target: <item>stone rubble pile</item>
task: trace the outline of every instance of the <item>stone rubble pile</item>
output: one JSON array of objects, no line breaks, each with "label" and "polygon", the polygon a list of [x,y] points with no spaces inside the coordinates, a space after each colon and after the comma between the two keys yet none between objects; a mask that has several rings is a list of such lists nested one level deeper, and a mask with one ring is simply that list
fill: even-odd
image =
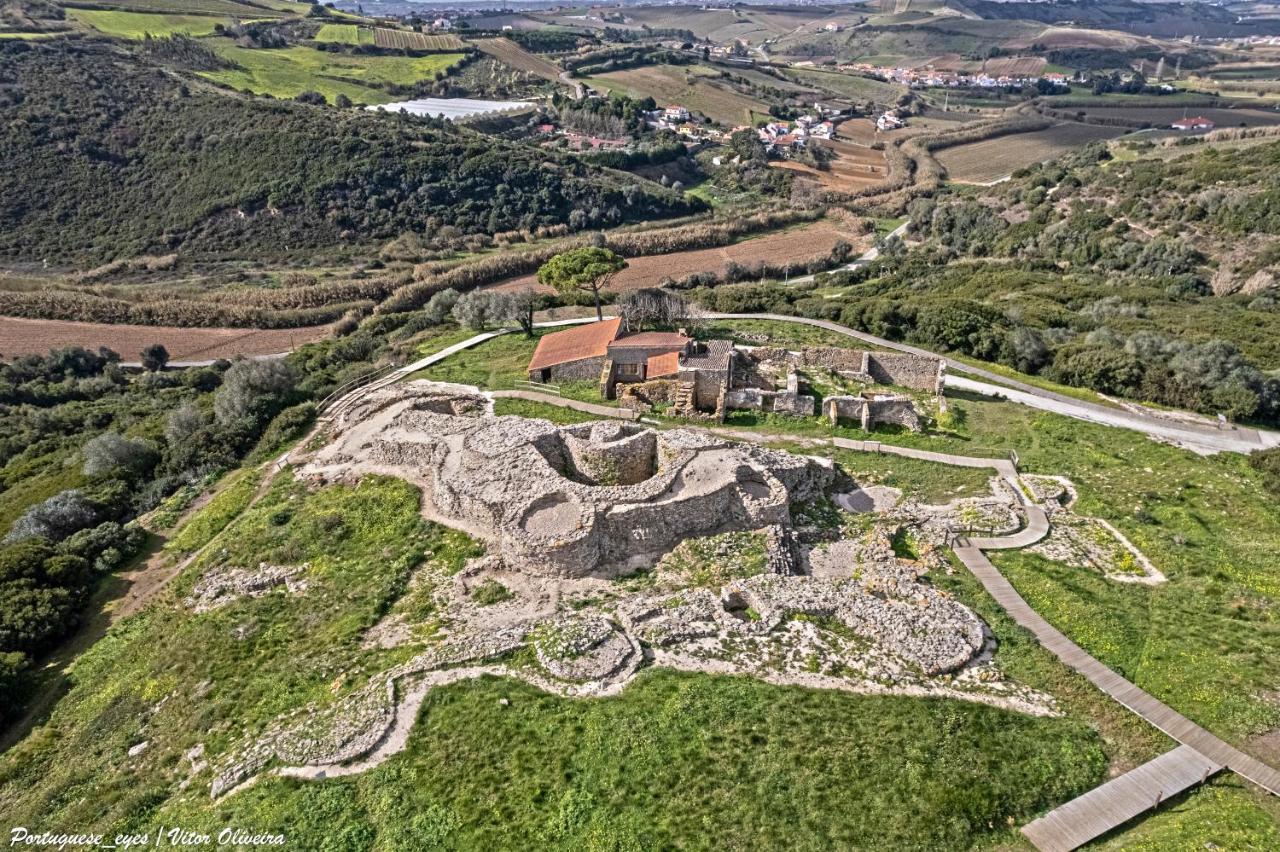
[{"label": "stone rubble pile", "polygon": [[307,581],[301,577],[310,568],[309,564],[294,566],[277,566],[262,562],[256,570],[233,568],[215,568],[206,573],[198,582],[183,604],[198,614],[219,608],[239,599],[260,597],[282,586],[291,594],[301,594],[307,589]]}]

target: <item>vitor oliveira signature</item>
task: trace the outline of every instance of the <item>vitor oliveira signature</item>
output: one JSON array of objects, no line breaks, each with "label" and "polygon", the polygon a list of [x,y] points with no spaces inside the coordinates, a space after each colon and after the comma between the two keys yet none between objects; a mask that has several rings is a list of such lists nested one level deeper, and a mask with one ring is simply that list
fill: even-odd
[{"label": "vitor oliveira signature", "polygon": [[110,835],[61,831],[44,831],[36,832],[18,825],[10,830],[9,848],[52,848],[61,849],[84,848],[118,849],[221,847],[241,847],[250,846],[279,847],[285,845],[286,840],[283,834],[250,831],[228,827],[215,834],[189,830],[178,827],[164,827],[151,831]]}]

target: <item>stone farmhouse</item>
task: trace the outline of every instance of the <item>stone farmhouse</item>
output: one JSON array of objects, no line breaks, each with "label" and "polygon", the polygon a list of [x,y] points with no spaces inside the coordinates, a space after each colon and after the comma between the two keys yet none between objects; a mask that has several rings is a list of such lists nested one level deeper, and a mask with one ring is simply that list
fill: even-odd
[{"label": "stone farmhouse", "polygon": [[[740,347],[728,340],[698,341],[681,332],[647,332],[624,334],[621,320],[616,318],[552,333],[541,338],[528,367],[529,381],[541,383],[571,380],[598,381],[601,395],[633,408],[647,408],[658,403],[670,404],[675,412],[685,416],[706,415],[722,421],[729,410],[755,410],[801,417],[823,416],[833,423],[856,423],[867,431],[884,422],[920,430],[920,416],[912,395],[867,386],[886,385],[942,396],[944,362],[932,356],[827,347],[809,347],[795,351],[777,347]],[[802,393],[802,373],[827,375],[835,387],[863,386],[859,393],[824,394],[820,412],[816,395]]]}]

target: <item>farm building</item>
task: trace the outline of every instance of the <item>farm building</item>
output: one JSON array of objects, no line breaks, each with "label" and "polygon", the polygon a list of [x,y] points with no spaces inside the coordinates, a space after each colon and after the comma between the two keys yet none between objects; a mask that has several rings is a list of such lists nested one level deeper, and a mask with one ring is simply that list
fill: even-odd
[{"label": "farm building", "polygon": [[1171,128],[1178,130],[1207,130],[1215,128],[1215,123],[1206,117],[1196,117],[1184,118],[1172,123]]},{"label": "farm building", "polygon": [[634,334],[623,334],[621,318],[613,318],[546,335],[540,339],[527,369],[530,381],[541,382],[572,380],[601,380],[603,394],[611,398],[614,385],[621,383],[640,382],[674,373],[675,361],[670,357],[686,351],[691,340],[683,334],[667,332],[645,332]]}]

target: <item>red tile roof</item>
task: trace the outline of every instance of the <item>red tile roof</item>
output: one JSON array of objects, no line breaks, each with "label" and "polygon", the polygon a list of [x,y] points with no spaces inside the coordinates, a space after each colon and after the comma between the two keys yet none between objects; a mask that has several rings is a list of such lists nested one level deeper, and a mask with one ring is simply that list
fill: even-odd
[{"label": "red tile roof", "polygon": [[571,328],[543,336],[539,341],[527,370],[534,370],[606,355],[610,343],[616,338],[621,326],[620,317]]},{"label": "red tile roof", "polygon": [[667,332],[643,332],[616,339],[610,344],[610,348],[627,347],[654,348],[664,347],[683,348],[689,342],[689,338],[677,333]]},{"label": "red tile roof", "polygon": [[653,379],[678,374],[680,352],[670,352],[648,357],[646,364],[646,379]]}]

